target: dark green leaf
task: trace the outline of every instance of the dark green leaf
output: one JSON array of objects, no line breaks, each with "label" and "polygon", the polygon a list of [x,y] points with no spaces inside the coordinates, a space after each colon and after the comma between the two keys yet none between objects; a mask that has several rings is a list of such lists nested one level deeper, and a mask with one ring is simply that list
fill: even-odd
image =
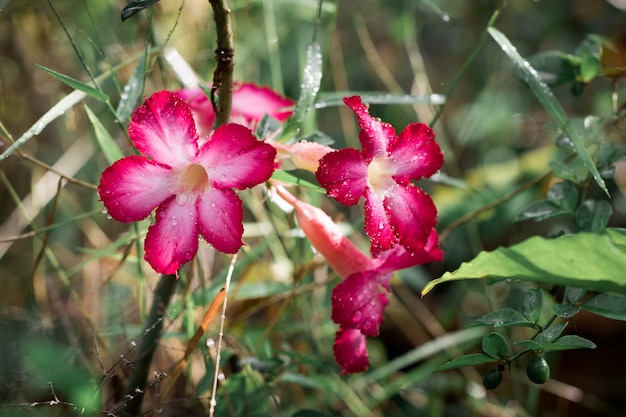
[{"label": "dark green leaf", "polygon": [[484,335],[482,339],[482,348],[485,353],[491,357],[497,359],[501,359],[507,354],[509,346],[507,341],[503,336],[496,332],[491,332]]},{"label": "dark green leaf", "polygon": [[574,349],[585,348],[596,349],[596,344],[589,340],[576,335],[567,335],[561,337],[557,339],[552,343],[546,344],[541,344],[543,352],[553,351],[557,351]]},{"label": "dark green leaf", "polygon": [[548,86],[543,82],[535,69],[525,60],[521,56],[505,35],[493,27],[489,27],[488,32],[520,70],[523,74],[523,78],[545,109],[555,120],[558,124],[560,128],[572,142],[575,150],[587,169],[593,176],[595,180],[603,191],[608,195],[609,194],[605,183],[597,169],[592,159],[583,144],[583,139],[577,130],[573,128],[571,123],[564,110]]},{"label": "dark green leaf", "polygon": [[576,305],[568,304],[555,304],[552,308],[554,313],[559,317],[564,318],[570,318],[577,314],[580,311],[581,307]]},{"label": "dark green leaf", "polygon": [[582,203],[576,211],[575,218],[576,225],[579,230],[596,233],[602,232],[608,224],[609,219],[612,213],[612,207],[606,200],[593,200],[589,199],[582,202]]},{"label": "dark green leaf", "polygon": [[68,76],[53,70],[47,68],[37,64],[33,64],[37,67],[41,69],[50,75],[71,87],[84,93],[100,101],[104,102],[108,101],[109,97],[102,91],[80,81]]},{"label": "dark green leaf", "polygon": [[593,313],[616,320],[626,321],[626,297],[615,296],[608,294],[599,294],[589,300],[582,305],[582,308]]},{"label": "dark green leaf", "polygon": [[578,188],[571,181],[565,180],[566,181],[559,182],[553,185],[547,192],[547,199],[559,207],[566,210],[570,213],[573,213],[578,203]]},{"label": "dark green leaf", "polygon": [[532,340],[524,340],[516,342],[514,344],[524,347],[533,351],[537,351],[541,350],[541,345],[538,343]]},{"label": "dark green leaf", "polygon": [[276,132],[280,129],[282,125],[280,121],[266,114],[260,121],[258,125],[256,130],[256,134],[258,137],[263,139]]},{"label": "dark green leaf", "polygon": [[334,143],[334,140],[329,136],[322,132],[318,131],[314,131],[314,132],[302,137],[302,140],[305,140],[309,142],[313,142],[324,145],[330,145]]},{"label": "dark green leaf", "polygon": [[549,327],[539,334],[539,338],[538,339],[540,343],[552,343],[561,335],[563,331],[567,326],[569,322],[562,322],[553,325]]},{"label": "dark green leaf", "polygon": [[487,279],[492,282],[514,280],[529,281],[552,285],[573,286],[600,292],[612,292],[626,294],[626,230],[607,228],[602,234],[580,233],[569,235],[564,235],[554,239],[535,237],[507,248],[499,248],[491,252],[481,252],[474,260],[462,264],[455,272],[446,272],[443,276],[428,283],[422,291],[422,295],[427,294],[434,287],[443,282],[471,279]]},{"label": "dark green leaf", "polygon": [[486,314],[474,320],[472,324],[479,326],[505,327],[510,326],[516,326],[535,327],[535,323],[528,321],[519,311],[509,308],[504,308],[499,310]]},{"label": "dark green leaf", "polygon": [[587,291],[583,288],[570,286],[566,286],[564,294],[564,302],[571,304],[577,304],[581,301]]},{"label": "dark green leaf", "polygon": [[541,310],[543,303],[543,290],[534,288],[529,290],[524,293],[522,300],[522,311],[525,317],[530,320],[536,323],[540,316]]},{"label": "dark green leaf", "polygon": [[139,12],[151,6],[160,0],[135,0],[130,2],[127,6],[125,6],[121,13],[121,20],[124,21]]},{"label": "dark green leaf", "polygon": [[549,162],[549,166],[553,169],[555,175],[561,178],[572,181],[573,183],[578,184],[585,182],[588,176],[588,172],[580,158],[575,158],[570,161],[566,162],[558,160],[553,160]]},{"label": "dark green leaf", "polygon": [[485,354],[481,353],[465,355],[447,362],[434,370],[436,372],[447,370],[455,369],[467,366],[472,366],[484,364],[489,363],[494,363],[499,361]]},{"label": "dark green leaf", "polygon": [[116,112],[118,119],[125,124],[130,118],[130,116],[143,93],[145,81],[146,66],[150,48],[146,46],[144,53],[134,69],[127,83],[124,87]]},{"label": "dark green leaf", "polygon": [[333,417],[329,414],[314,410],[301,410],[292,415],[292,417]]},{"label": "dark green leaf", "polygon": [[[528,60],[532,67],[536,69],[542,81],[551,86],[553,86],[569,82],[573,82],[576,78],[578,65],[580,61],[578,57],[559,51],[544,51],[530,57]],[[515,73],[519,78],[523,78],[518,68]]]}]

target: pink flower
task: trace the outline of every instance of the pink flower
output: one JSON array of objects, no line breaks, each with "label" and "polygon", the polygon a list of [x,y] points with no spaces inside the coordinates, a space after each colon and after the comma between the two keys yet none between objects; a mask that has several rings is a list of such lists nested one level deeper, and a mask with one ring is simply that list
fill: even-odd
[{"label": "pink flower", "polygon": [[[258,122],[267,114],[282,122],[292,115],[293,101],[280,95],[269,88],[256,86],[252,83],[235,83],[232,94],[232,101],[231,118],[233,122],[241,124],[255,130]],[[211,131],[215,118],[215,114],[212,104],[200,87],[189,89],[182,89],[175,92],[189,103],[201,134],[207,133]]]},{"label": "pink flower", "polygon": [[376,255],[399,244],[405,246],[409,252],[417,252],[422,248],[431,234],[437,219],[436,207],[430,197],[423,191],[412,184],[411,180],[432,176],[443,165],[443,154],[434,139],[434,133],[425,123],[410,123],[398,137],[392,126],[372,118],[358,95],[343,100],[355,112],[361,129],[360,136],[362,151],[350,148],[338,150],[325,155],[320,161],[316,176],[321,186],[325,187],[328,195],[344,205],[355,205],[364,196],[365,232],[371,239],[372,252]]},{"label": "pink flower", "polygon": [[232,189],[250,188],[269,179],[273,171],[273,163],[276,152],[273,147],[256,139],[249,128],[236,124],[226,124],[213,131],[208,139],[201,144],[189,105],[176,94],[162,90],[154,94],[134,111],[129,128],[129,136],[134,145],[144,155],[130,156],[117,161],[103,172],[98,192],[110,216],[121,222],[134,222],[144,219],[156,208],[156,222],[149,227],[145,241],[145,258],[155,271],[165,274],[174,274],[181,265],[191,260],[197,252],[199,235],[221,252],[236,253],[242,245],[243,225],[243,204]]},{"label": "pink flower", "polygon": [[424,245],[415,252],[409,253],[401,244],[381,253],[379,257],[371,258],[362,253],[341,231],[328,215],[318,208],[298,200],[281,186],[275,188],[278,194],[295,208],[298,222],[305,235],[313,245],[344,280],[333,289],[331,300],[332,310],[331,317],[340,327],[335,339],[334,352],[336,360],[343,368],[343,373],[360,372],[365,370],[370,366],[364,336],[377,336],[383,320],[384,309],[388,303],[387,294],[390,290],[389,283],[394,271],[442,259],[443,253],[438,246],[438,237],[436,231],[432,230]]}]

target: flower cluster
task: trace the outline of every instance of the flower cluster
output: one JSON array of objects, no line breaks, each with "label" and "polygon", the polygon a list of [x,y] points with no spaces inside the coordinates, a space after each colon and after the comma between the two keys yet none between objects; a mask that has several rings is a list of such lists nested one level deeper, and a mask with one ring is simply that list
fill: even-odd
[{"label": "flower cluster", "polygon": [[276,166],[277,151],[281,155],[280,164],[290,161],[293,166],[313,172],[330,197],[345,205],[354,205],[364,198],[365,231],[371,242],[371,256],[363,253],[345,236],[331,218],[320,209],[297,199],[281,185],[276,184],[277,193],[295,208],[298,221],[306,237],[344,280],[332,290],[332,319],[339,325],[334,346],[335,357],[345,373],[364,371],[369,365],[365,336],[378,336],[394,271],[442,259],[435,228],[436,208],[429,196],[410,181],[433,175],[443,164],[443,156],[430,127],[420,123],[411,124],[398,136],[391,125],[372,118],[358,95],[343,100],[356,114],[361,130],[359,137],[362,149],[334,149],[307,141],[290,144],[273,143],[270,139],[258,140],[252,131],[266,113],[282,122],[289,116],[293,102],[268,89],[245,83],[236,85],[233,97],[232,123],[213,129],[215,116],[211,104],[200,89],[187,89],[176,92],[161,91],[154,94],[134,111],[129,129],[129,137],[141,155],[122,158],[103,172],[98,192],[110,216],[121,222],[134,222],[147,218],[156,208],[155,223],[149,227],[145,241],[145,260],[159,273],[172,274],[196,255],[200,235],[216,249],[225,253],[236,253],[243,244],[243,204],[234,191],[255,186],[269,180]]}]

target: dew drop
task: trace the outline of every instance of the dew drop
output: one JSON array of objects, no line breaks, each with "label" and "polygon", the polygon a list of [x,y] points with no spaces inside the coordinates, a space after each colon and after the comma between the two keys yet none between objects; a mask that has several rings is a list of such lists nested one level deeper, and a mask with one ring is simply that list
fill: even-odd
[{"label": "dew drop", "polygon": [[442,20],[445,22],[449,22],[450,21],[450,17],[447,13],[442,16]]},{"label": "dew drop", "polygon": [[359,323],[360,322],[362,318],[362,313],[359,311],[357,311],[353,314],[352,319],[352,323],[355,324]]},{"label": "dew drop", "polygon": [[180,205],[184,205],[188,202],[189,198],[189,194],[187,193],[181,193],[176,196],[176,202]]},{"label": "dew drop", "polygon": [[105,207],[103,207],[101,211],[101,213],[106,214],[108,214],[108,209]]}]

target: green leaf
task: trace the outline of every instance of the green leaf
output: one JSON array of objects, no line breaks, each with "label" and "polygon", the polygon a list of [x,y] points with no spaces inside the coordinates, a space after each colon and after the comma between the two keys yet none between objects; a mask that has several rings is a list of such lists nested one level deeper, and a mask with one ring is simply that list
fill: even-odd
[{"label": "green leaf", "polygon": [[563,299],[565,303],[573,304],[577,304],[581,301],[587,291],[583,288],[569,286],[565,288]]},{"label": "green leaf", "polygon": [[589,300],[582,305],[582,308],[593,313],[612,319],[626,321],[626,297],[615,296],[608,294],[599,294]]},{"label": "green leaf", "polygon": [[147,60],[149,53],[149,46],[147,46],[144,53],[134,69],[128,81],[124,87],[116,111],[116,115],[121,122],[125,123],[129,120],[130,116],[143,93],[144,88]]},{"label": "green leaf", "polygon": [[[532,67],[536,69],[541,80],[548,85],[553,86],[575,81],[577,74],[578,66],[580,59],[576,56],[559,51],[544,51],[528,58],[528,61]],[[522,78],[519,68],[515,74]]]},{"label": "green leaf", "polygon": [[287,171],[276,169],[272,175],[272,179],[284,182],[301,186],[316,191],[323,193],[324,189],[319,186],[319,185],[307,180],[294,175],[294,171]]},{"label": "green leaf", "polygon": [[527,83],[537,98],[546,110],[555,120],[561,129],[568,137],[571,141],[577,153],[602,190],[609,196],[605,183],[584,146],[582,138],[577,130],[572,127],[571,123],[564,110],[550,89],[542,80],[540,76],[537,72],[517,51],[505,35],[493,27],[489,27],[487,31],[520,70],[522,72],[524,81]]},{"label": "green leaf", "polygon": [[309,112],[313,106],[316,97],[320,87],[322,76],[322,55],[320,46],[316,41],[308,46],[306,53],[306,61],[300,95],[299,99],[295,107],[293,115],[285,123],[283,131],[278,139],[279,143],[296,137],[301,129]]},{"label": "green leaf", "polygon": [[529,205],[518,214],[515,219],[516,222],[532,219],[537,222],[564,215],[573,214],[569,210],[559,207],[553,202],[546,200],[540,200],[534,202]]},{"label": "green leaf", "polygon": [[97,117],[85,103],[84,107],[90,122],[93,128],[95,136],[99,146],[103,153],[108,163],[110,164],[122,158],[123,154],[115,141]]},{"label": "green leaf", "polygon": [[582,337],[575,335],[567,335],[561,337],[557,339],[552,343],[545,344],[541,344],[541,348],[544,352],[553,351],[557,351],[574,349],[585,348],[595,349],[596,345],[591,341]]},{"label": "green leaf", "polygon": [[434,372],[438,372],[446,370],[456,369],[467,366],[472,366],[484,364],[489,363],[494,363],[499,361],[485,354],[481,353],[476,353],[462,356],[458,358],[453,359],[445,363],[434,370]]},{"label": "green leaf", "polygon": [[573,214],[578,202],[578,190],[575,184],[570,181],[566,180],[555,184],[547,191],[547,199],[559,207],[564,209]]},{"label": "green leaf", "polygon": [[538,343],[532,340],[524,340],[516,342],[514,344],[524,347],[533,351],[537,351],[541,350],[541,345]]},{"label": "green leaf", "polygon": [[553,169],[555,175],[561,178],[571,181],[576,184],[580,184],[586,181],[588,176],[588,172],[584,164],[580,158],[575,158],[570,161],[566,162],[558,160],[553,160],[549,162],[549,166]]},{"label": "green leaf", "polygon": [[508,343],[503,336],[496,332],[491,332],[484,335],[482,339],[482,348],[484,352],[491,357],[497,359],[502,359],[507,353],[509,348]]},{"label": "green leaf", "polygon": [[552,343],[561,335],[563,331],[567,326],[569,322],[563,322],[552,325],[540,333],[538,339],[539,343]]},{"label": "green leaf", "polygon": [[576,211],[575,218],[575,223],[579,230],[596,233],[602,232],[608,224],[609,219],[612,213],[612,207],[606,200],[593,200],[589,199],[582,202],[582,203]]},{"label": "green leaf", "polygon": [[535,282],[552,285],[574,286],[599,292],[612,292],[626,294],[626,230],[608,228],[602,234],[588,233],[579,233],[572,235],[566,235],[553,239],[534,237],[507,248],[500,248],[491,252],[481,252],[474,260],[462,264],[455,272],[447,272],[440,278],[430,281],[421,292],[423,296],[443,282],[472,279],[487,279],[493,282],[508,280],[517,280]]},{"label": "green leaf", "polygon": [[363,102],[371,104],[380,104],[411,105],[417,104],[440,105],[445,104],[446,100],[445,96],[440,94],[433,94],[426,96],[416,95],[400,94],[384,92],[345,91],[341,92],[328,92],[320,93],[315,103],[315,108],[319,109],[329,107],[345,105],[342,98],[357,95],[361,96]]},{"label": "green leaf", "polygon": [[125,6],[121,13],[121,20],[124,21],[139,12],[151,6],[161,0],[133,0],[129,4]]},{"label": "green leaf", "polygon": [[511,308],[504,308],[499,310],[486,314],[474,320],[472,325],[481,326],[504,327],[515,326],[536,327],[535,323],[527,320],[520,312]]},{"label": "green leaf", "polygon": [[522,299],[522,312],[526,318],[536,323],[539,318],[543,304],[543,290],[534,288],[525,292]]},{"label": "green leaf", "polygon": [[73,78],[53,70],[47,68],[37,64],[33,64],[37,67],[41,69],[50,75],[71,87],[84,93],[100,101],[105,102],[109,100],[109,96],[100,90],[82,82]]}]

